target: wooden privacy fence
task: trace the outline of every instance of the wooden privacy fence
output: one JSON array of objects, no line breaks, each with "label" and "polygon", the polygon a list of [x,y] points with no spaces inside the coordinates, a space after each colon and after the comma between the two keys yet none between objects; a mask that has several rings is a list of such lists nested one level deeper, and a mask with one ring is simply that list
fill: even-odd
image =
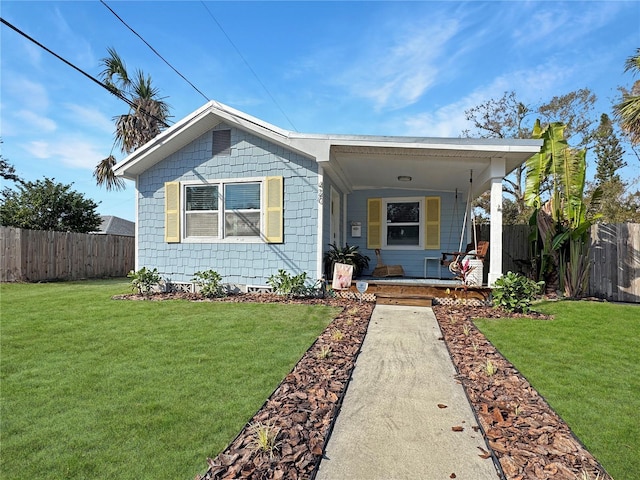
[{"label": "wooden privacy fence", "polygon": [[[592,226],[590,233],[591,239],[590,257],[591,265],[588,295],[613,301],[640,303],[640,224],[627,223],[625,224],[599,224]],[[503,272],[512,271],[527,274],[530,257],[530,247],[528,239],[530,227],[526,225],[504,225],[503,230]],[[478,240],[489,240],[489,225],[481,225],[478,229]]]},{"label": "wooden privacy fence", "polygon": [[1,226],[0,231],[0,245],[2,257],[2,264],[0,270],[0,282],[30,282],[60,280],[72,280],[111,277],[123,277],[134,268],[135,256],[135,238],[125,236],[72,233],[48,231],[27,230]]},{"label": "wooden privacy fence", "polygon": [[594,225],[591,230],[591,247],[590,251],[591,265],[589,288],[589,295],[615,301],[640,303],[640,224],[626,223],[628,224],[604,224]]}]

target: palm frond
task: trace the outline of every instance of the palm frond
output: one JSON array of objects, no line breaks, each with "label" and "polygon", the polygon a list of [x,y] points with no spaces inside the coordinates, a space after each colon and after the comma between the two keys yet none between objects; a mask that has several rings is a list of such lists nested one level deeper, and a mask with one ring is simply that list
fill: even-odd
[{"label": "palm frond", "polygon": [[116,163],[116,158],[111,154],[110,156],[100,161],[96,167],[95,167],[93,175],[96,180],[96,182],[99,186],[103,186],[108,190],[123,190],[126,186],[125,181],[121,178],[115,176],[113,172],[112,168]]},{"label": "palm frond", "polygon": [[101,59],[100,62],[104,67],[99,76],[107,86],[112,89],[127,91],[130,87],[131,83],[127,72],[125,63],[114,48],[108,47],[107,49],[109,56]]},{"label": "palm frond", "polygon": [[629,56],[625,62],[625,67],[624,71],[627,72],[631,71],[635,73],[640,73],[640,48],[637,48],[635,55]]},{"label": "palm frond", "polygon": [[132,94],[136,97],[144,99],[155,99],[159,93],[158,89],[152,86],[152,81],[150,76],[145,76],[144,72],[140,70],[136,70],[135,79],[132,85]]},{"label": "palm frond", "polygon": [[614,106],[614,111],[617,118],[619,119],[621,128],[630,135],[632,143],[636,144],[640,142],[640,95],[633,95],[625,94],[620,102]]}]

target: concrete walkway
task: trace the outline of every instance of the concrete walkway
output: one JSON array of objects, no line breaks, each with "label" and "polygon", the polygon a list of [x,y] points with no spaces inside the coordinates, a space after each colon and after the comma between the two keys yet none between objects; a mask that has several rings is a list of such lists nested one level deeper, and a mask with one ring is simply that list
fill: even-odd
[{"label": "concrete walkway", "polygon": [[[477,424],[461,385],[454,380],[455,370],[444,343],[440,338],[441,332],[431,308],[377,305],[374,310],[366,336],[332,434],[327,445],[326,456],[320,464],[316,480],[433,480],[455,478],[459,480],[495,480],[499,477],[491,459],[481,459],[479,447],[486,448],[482,435],[473,429]],[[451,431],[455,425],[465,429],[460,432]],[[438,404],[448,405],[440,409]]]}]

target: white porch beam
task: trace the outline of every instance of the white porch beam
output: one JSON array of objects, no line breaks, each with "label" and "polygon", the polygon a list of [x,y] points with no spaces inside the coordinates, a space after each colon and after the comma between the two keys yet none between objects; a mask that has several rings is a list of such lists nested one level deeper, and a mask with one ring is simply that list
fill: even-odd
[{"label": "white porch beam", "polygon": [[502,276],[502,237],[503,233],[502,202],[503,195],[502,186],[502,181],[506,173],[506,163],[504,158],[492,158],[490,170],[491,174],[490,182],[490,191],[491,195],[490,202],[490,246],[488,282],[488,286],[493,286],[496,280]]}]

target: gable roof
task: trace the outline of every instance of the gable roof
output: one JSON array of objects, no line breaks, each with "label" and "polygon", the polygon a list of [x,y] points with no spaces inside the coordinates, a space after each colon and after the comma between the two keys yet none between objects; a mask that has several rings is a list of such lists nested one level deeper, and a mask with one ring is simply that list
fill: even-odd
[{"label": "gable roof", "polygon": [[135,222],[130,221],[116,216],[104,215],[100,215],[101,223],[100,230],[95,233],[102,234],[130,236],[135,236]]},{"label": "gable roof", "polygon": [[478,195],[485,190],[490,179],[488,170],[492,158],[505,158],[506,174],[511,172],[533,154],[539,152],[542,140],[408,137],[396,136],[310,134],[288,131],[215,101],[211,101],[167,129],[114,166],[115,175],[134,180],[141,173],[221,123],[238,128],[319,162],[345,191],[368,188],[403,188],[407,185],[398,184],[397,177],[403,174],[412,177],[411,189],[436,189],[453,191],[460,183],[462,192],[468,187],[470,175],[483,178],[481,183],[473,186],[473,194]]}]

